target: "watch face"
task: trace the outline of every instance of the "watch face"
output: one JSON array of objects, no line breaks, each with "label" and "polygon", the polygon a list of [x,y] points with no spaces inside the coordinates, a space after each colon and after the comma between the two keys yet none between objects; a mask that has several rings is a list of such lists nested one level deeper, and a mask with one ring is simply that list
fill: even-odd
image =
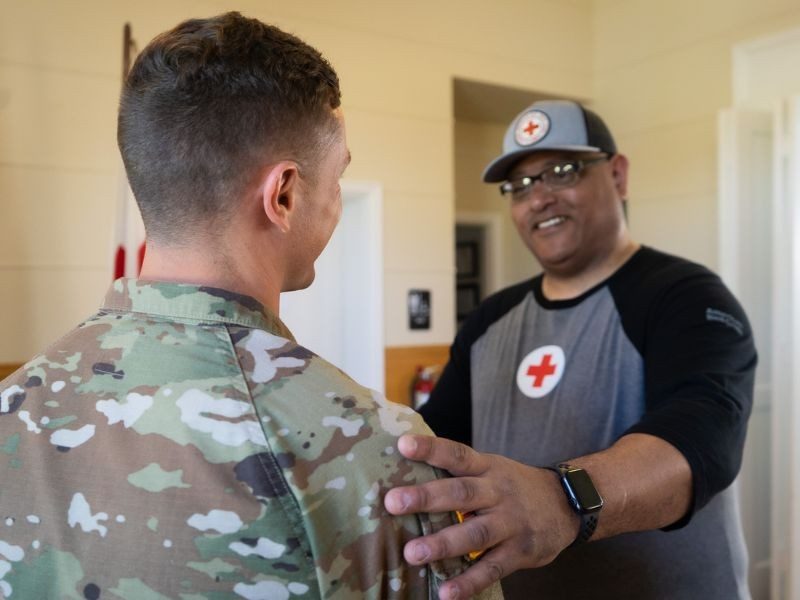
[{"label": "watch face", "polygon": [[565,485],[577,511],[583,514],[595,512],[599,510],[603,505],[603,501],[585,470],[578,468],[568,470],[563,474]]}]

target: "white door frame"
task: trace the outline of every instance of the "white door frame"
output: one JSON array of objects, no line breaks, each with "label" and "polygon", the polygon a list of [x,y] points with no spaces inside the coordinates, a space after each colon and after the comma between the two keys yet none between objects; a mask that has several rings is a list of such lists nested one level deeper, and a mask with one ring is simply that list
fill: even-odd
[{"label": "white door frame", "polygon": [[359,213],[360,217],[359,228],[363,230],[364,247],[359,250],[367,255],[361,258],[365,264],[364,283],[354,292],[362,296],[359,311],[348,311],[345,324],[345,332],[362,331],[367,345],[350,337],[346,340],[346,354],[351,362],[358,362],[370,376],[360,383],[385,394],[385,358],[384,308],[383,221],[383,196],[382,187],[378,182],[344,180],[341,180],[342,198],[359,203],[360,209]]}]

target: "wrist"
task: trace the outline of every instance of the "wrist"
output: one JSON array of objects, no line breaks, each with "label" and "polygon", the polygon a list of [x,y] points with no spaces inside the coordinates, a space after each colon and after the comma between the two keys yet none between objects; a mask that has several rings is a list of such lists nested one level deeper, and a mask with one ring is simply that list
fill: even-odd
[{"label": "wrist", "polygon": [[562,509],[562,513],[565,517],[564,521],[565,525],[562,529],[563,533],[562,549],[570,548],[573,545],[580,535],[582,524],[581,516],[571,507],[566,499],[560,476],[555,472],[557,491]]},{"label": "wrist", "polygon": [[603,506],[603,500],[597,491],[589,475],[583,468],[565,463],[561,463],[547,468],[556,473],[565,498],[568,511],[572,513],[571,523],[575,528],[569,529],[577,534],[568,542],[567,546],[572,546],[584,543],[590,539],[596,530],[599,519],[599,514]]}]

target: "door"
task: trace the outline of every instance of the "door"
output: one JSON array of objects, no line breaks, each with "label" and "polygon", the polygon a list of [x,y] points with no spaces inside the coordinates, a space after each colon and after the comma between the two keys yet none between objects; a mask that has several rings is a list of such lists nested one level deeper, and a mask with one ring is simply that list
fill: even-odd
[{"label": "door", "polygon": [[727,109],[719,115],[719,235],[720,275],[745,308],[752,326],[759,356],[753,410],[750,419],[741,472],[738,480],[743,526],[750,559],[749,583],[754,600],[770,599],[771,561],[771,538],[770,507],[773,495],[769,466],[773,452],[772,441],[772,309],[773,169],[773,117],[770,112]]},{"label": "door", "polygon": [[772,464],[773,480],[772,548],[775,565],[773,576],[773,598],[800,598],[800,490],[800,446],[797,439],[800,434],[800,408],[797,403],[800,392],[800,241],[797,237],[800,233],[800,95],[779,102],[775,112],[773,238],[773,352],[772,373],[774,393],[773,442]]}]

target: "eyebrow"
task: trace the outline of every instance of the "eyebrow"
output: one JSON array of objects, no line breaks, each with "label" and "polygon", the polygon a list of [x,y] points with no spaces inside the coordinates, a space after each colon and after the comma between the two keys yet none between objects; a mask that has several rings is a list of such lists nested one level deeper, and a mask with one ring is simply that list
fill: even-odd
[{"label": "eyebrow", "polygon": [[549,161],[540,166],[538,171],[531,173],[529,168],[526,170],[512,171],[509,175],[508,179],[518,179],[524,177],[528,177],[537,175],[564,161],[554,160],[556,161]]},{"label": "eyebrow", "polygon": [[537,172],[532,174],[524,171],[520,172],[512,171],[509,175],[508,179],[516,179],[524,177],[537,175],[557,165],[570,162],[572,162],[583,159],[579,157],[574,158],[565,156],[560,158],[554,157],[548,160],[540,166],[540,168]]}]

